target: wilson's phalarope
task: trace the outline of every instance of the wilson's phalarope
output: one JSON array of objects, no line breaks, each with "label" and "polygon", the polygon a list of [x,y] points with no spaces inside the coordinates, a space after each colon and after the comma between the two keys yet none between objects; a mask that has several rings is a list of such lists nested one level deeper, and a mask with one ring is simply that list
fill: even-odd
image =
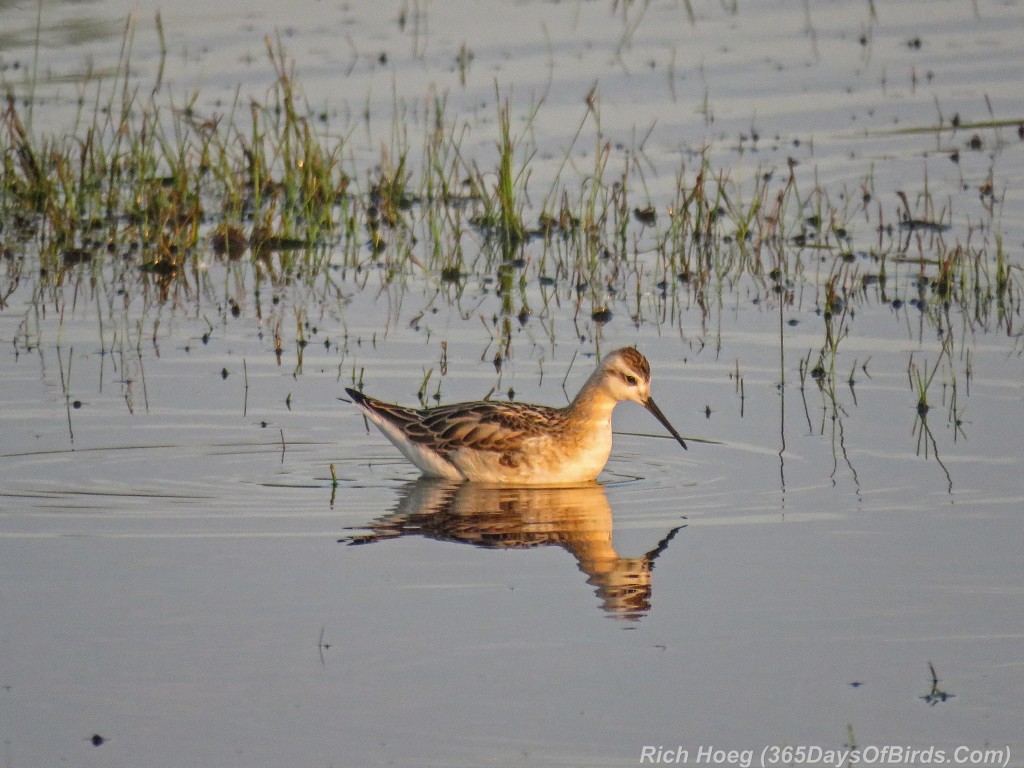
[{"label": "wilson's phalarope", "polygon": [[611,413],[618,402],[630,399],[649,410],[685,449],[687,445],[650,396],[650,366],[645,357],[632,347],[611,352],[597,367],[571,403],[563,408],[509,402],[477,401],[417,410],[379,401],[353,389],[345,389],[354,403],[412,463],[427,476],[492,483],[548,485],[586,482],[595,479],[606,463],[612,447]]}]

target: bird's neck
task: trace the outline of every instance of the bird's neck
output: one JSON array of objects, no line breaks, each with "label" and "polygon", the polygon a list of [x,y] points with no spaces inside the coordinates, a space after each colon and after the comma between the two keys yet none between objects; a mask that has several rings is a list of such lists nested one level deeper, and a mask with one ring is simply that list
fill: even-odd
[{"label": "bird's neck", "polygon": [[612,398],[602,384],[602,378],[595,374],[590,377],[576,397],[568,407],[568,410],[582,420],[590,422],[610,422],[612,412],[618,401]]}]

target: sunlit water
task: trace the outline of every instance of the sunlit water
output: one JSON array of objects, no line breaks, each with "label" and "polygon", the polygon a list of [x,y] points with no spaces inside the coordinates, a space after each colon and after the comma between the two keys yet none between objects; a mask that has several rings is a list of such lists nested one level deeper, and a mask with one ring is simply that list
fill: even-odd
[{"label": "sunlit water", "polygon": [[[909,303],[916,291],[908,280],[867,296],[843,341],[832,395],[799,370],[824,333],[815,278],[781,313],[767,286],[740,280],[709,313],[650,294],[612,298],[613,321],[600,327],[560,292],[531,281],[522,296],[534,315],[513,325],[511,353],[497,371],[493,322],[502,305],[484,276],[471,276],[464,292],[333,270],[312,288],[259,276],[248,261],[226,265],[211,258],[189,294],[165,302],[133,294],[126,308],[108,306],[110,270],[72,265],[63,279],[63,312],[22,277],[0,306],[0,600],[0,735],[4,765],[638,765],[645,745],[761,750],[768,745],[1010,747],[1009,764],[1024,765],[1021,429],[1024,407],[1019,305],[1006,321],[953,314],[957,354],[944,359],[934,323]],[[200,110],[220,112],[273,84],[262,36],[281,32],[310,102],[352,137],[352,152],[372,164],[389,138],[396,103],[415,147],[429,89],[448,93],[449,111],[473,118],[467,149],[493,164],[495,87],[524,109],[543,100],[532,128],[538,197],[568,151],[596,82],[606,139],[642,156],[651,199],[668,197],[681,163],[705,146],[731,174],[786,173],[789,159],[834,195],[857,195],[868,183],[886,217],[924,188],[956,212],[955,226],[994,247],[996,228],[1012,263],[1021,264],[1023,149],[1015,126],[889,135],[894,128],[1022,119],[1019,5],[1014,3],[755,3],[732,16],[719,4],[655,3],[612,10],[612,3],[412,4],[376,11],[358,4],[161,9],[170,54],[166,82],[180,96],[198,88]],[[423,382],[447,402],[515,391],[520,400],[564,404],[591,371],[595,352],[634,343],[652,360],[654,397],[691,446],[684,453],[640,407],[617,409],[615,451],[598,485],[538,492],[427,484],[340,396],[356,376],[374,395],[412,405]],[[125,6],[43,6],[36,126],[71,124],[79,73],[117,64]],[[20,87],[34,55],[35,7],[0,5],[3,77]],[[151,8],[138,5],[134,63],[145,83],[158,57]],[[919,418],[910,365],[936,373],[926,419]],[[998,216],[987,215],[977,189],[991,175],[1000,198]],[[573,151],[585,176],[596,139],[591,123]],[[457,60],[463,43],[473,53],[463,76]]]}]

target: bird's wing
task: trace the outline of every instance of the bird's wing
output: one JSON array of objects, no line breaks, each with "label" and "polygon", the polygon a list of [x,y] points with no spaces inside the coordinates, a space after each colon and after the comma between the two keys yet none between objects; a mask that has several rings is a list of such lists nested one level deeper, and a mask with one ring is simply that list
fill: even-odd
[{"label": "bird's wing", "polygon": [[538,434],[555,418],[556,409],[524,404],[483,401],[477,403],[446,406],[418,412],[421,418],[420,426],[424,433],[423,439],[433,441],[444,455],[464,448],[483,451],[506,451],[524,439]]},{"label": "bird's wing", "polygon": [[559,409],[527,404],[485,401],[447,405],[424,410],[417,410],[381,401],[352,389],[346,389],[349,395],[358,406],[391,424],[407,437],[411,442],[427,446],[444,458],[461,449],[488,451],[506,451],[524,438],[540,434],[558,421]]}]

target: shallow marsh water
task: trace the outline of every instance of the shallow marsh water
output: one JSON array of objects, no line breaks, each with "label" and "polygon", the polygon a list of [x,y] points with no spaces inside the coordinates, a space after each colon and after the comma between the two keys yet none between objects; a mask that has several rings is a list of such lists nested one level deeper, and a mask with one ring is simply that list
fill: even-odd
[{"label": "shallow marsh water", "polygon": [[[779,745],[1009,748],[1008,764],[1023,765],[1024,579],[1021,568],[1024,393],[1019,297],[1024,214],[1019,43],[1024,29],[1019,3],[755,3],[732,14],[717,4],[648,3],[396,3],[382,14],[360,4],[162,9],[169,54],[164,86],[178,97],[196,88],[198,112],[216,115],[274,84],[262,37],[281,31],[308,99],[360,169],[372,167],[400,123],[418,148],[432,88],[447,95],[447,112],[468,120],[463,152],[493,166],[498,89],[529,134],[531,206],[538,208],[563,163],[585,180],[598,142],[584,101],[596,82],[613,165],[640,156],[629,177],[664,217],[682,167],[705,155],[736,181],[794,168],[805,189],[818,184],[850,218],[852,264],[870,274],[869,250],[883,240],[911,238],[884,289],[868,283],[844,328],[832,387],[819,388],[800,363],[822,347],[824,290],[831,268],[810,252],[794,257],[792,299],[780,306],[768,278],[723,275],[717,296],[694,297],[679,285],[661,292],[648,259],[604,297],[613,319],[599,325],[567,276],[545,281],[543,243],[526,244],[510,313],[492,271],[472,272],[458,287],[414,269],[396,279],[368,259],[360,270],[336,263],[311,280],[209,255],[176,292],[112,259],[67,265],[58,281],[39,282],[19,252],[3,258],[0,487],[0,737],[5,765],[639,765],[643,746],[742,749]],[[691,446],[683,453],[639,407],[617,409],[615,450],[599,486],[530,492],[426,484],[339,396],[355,377],[378,397],[414,404],[423,380],[447,402],[509,391],[524,400],[560,404],[586,379],[596,352],[634,343],[652,360],[655,398]],[[81,72],[117,66],[124,15],[138,9],[132,64],[145,88],[159,59],[151,7],[44,5],[34,129],[71,131]],[[1002,311],[933,310],[914,274],[936,251],[935,238],[1008,254],[1018,294]],[[35,8],[0,5],[3,77],[21,90],[34,53]],[[949,230],[877,232],[902,209],[898,189],[918,216],[933,199]],[[923,422],[912,375],[936,368]],[[629,246],[646,255],[657,238],[642,229]],[[544,98],[529,128],[523,116]]]}]

